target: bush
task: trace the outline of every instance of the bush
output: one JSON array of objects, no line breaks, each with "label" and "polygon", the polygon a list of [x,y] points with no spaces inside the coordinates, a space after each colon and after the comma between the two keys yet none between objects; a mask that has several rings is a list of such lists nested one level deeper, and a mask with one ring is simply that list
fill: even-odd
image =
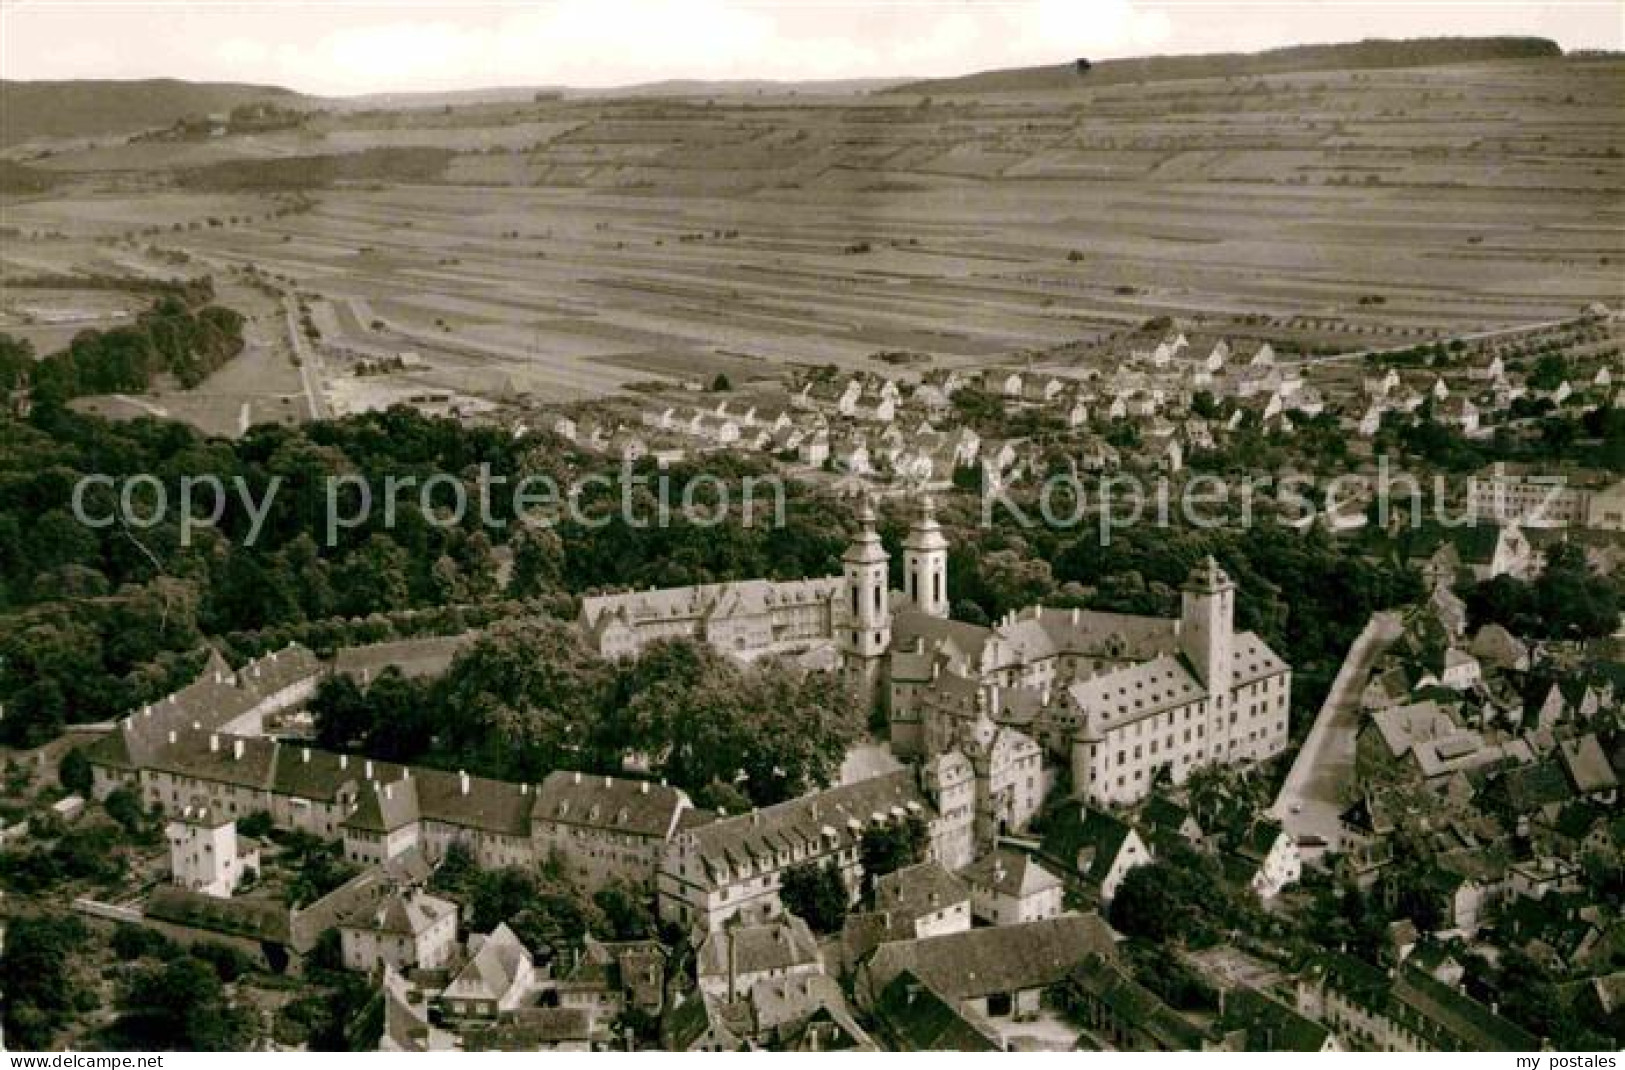
[{"label": "bush", "polygon": [[87,797],[91,794],[93,786],[93,773],[89,762],[81,748],[73,747],[64,754],[59,765],[58,780],[65,789]]},{"label": "bush", "polygon": [[237,822],[237,830],[240,835],[257,839],[263,839],[268,838],[274,827],[271,815],[267,812],[259,811],[244,817]]},{"label": "bush", "polygon": [[209,942],[199,942],[190,949],[194,957],[209,964],[223,983],[231,983],[255,969],[257,964],[254,958],[241,950],[225,944]]},{"label": "bush", "polygon": [[103,803],[106,813],[130,835],[138,835],[146,829],[148,816],[137,792],[126,784],[110,793]]},{"label": "bush", "polygon": [[120,925],[115,930],[110,942],[112,950],[122,961],[131,961],[145,957],[164,959],[172,958],[181,949],[163,934],[139,925]]}]

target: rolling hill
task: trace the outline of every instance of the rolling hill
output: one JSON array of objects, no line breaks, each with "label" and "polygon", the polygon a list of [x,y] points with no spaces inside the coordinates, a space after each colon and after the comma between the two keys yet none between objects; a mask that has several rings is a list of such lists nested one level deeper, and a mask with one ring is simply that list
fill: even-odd
[{"label": "rolling hill", "polygon": [[181,119],[229,111],[240,105],[265,102],[291,107],[315,101],[285,88],[233,83],[194,83],[169,78],[139,81],[95,80],[51,81],[0,81],[0,147],[43,137],[62,138],[131,134],[144,130],[169,126]]},{"label": "rolling hill", "polygon": [[1541,38],[1506,37],[1502,38],[1449,38],[1406,40],[1370,40],[1341,44],[1297,46],[1256,53],[1228,53],[1132,58],[1093,62],[1083,59],[1068,64],[990,71],[962,76],[910,82],[880,92],[939,95],[1053,91],[1138,82],[1154,82],[1322,71],[1380,69],[1539,58],[1563,55],[1557,43]]}]

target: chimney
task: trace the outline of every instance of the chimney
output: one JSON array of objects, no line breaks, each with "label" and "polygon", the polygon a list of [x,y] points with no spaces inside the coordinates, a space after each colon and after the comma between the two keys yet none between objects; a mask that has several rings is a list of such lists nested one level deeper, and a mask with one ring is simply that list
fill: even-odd
[{"label": "chimney", "polygon": [[646,781],[640,781],[640,793],[644,795],[649,795],[649,783]]},{"label": "chimney", "polygon": [[529,792],[529,783],[521,783],[520,786],[522,796],[528,796]]},{"label": "chimney", "polygon": [[245,741],[239,737],[233,741],[233,756],[235,760],[240,760],[244,757],[245,749]]},{"label": "chimney", "polygon": [[383,784],[383,793],[386,800],[392,798],[392,784]]},{"label": "chimney", "polygon": [[341,770],[347,769],[348,759],[348,754],[340,754],[339,759],[339,765]]},{"label": "chimney", "polygon": [[308,764],[311,759],[311,750],[308,746],[301,749],[301,756],[302,762]]},{"label": "chimney", "polygon": [[579,785],[582,780],[582,775],[579,771],[573,772],[573,784]]},{"label": "chimney", "polygon": [[460,788],[461,794],[465,796],[469,794],[470,790],[470,780],[468,774],[464,771],[459,770],[459,776]]},{"label": "chimney", "polygon": [[369,780],[373,779],[374,774],[373,763],[371,759],[366,759],[364,766],[364,772],[365,778]]},{"label": "chimney", "polygon": [[209,748],[211,753],[217,753],[219,750],[220,742],[218,734],[211,733],[209,739]]},{"label": "chimney", "polygon": [[172,728],[168,733],[168,740],[169,744],[173,745],[177,743],[177,732]]},{"label": "chimney", "polygon": [[604,786],[607,790],[612,787],[612,777],[606,775],[604,778]]}]

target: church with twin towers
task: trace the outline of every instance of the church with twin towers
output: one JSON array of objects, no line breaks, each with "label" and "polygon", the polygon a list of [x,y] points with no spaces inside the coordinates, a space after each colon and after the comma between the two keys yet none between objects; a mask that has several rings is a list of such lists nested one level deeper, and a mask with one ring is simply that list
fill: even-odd
[{"label": "church with twin towers", "polygon": [[902,591],[890,589],[890,554],[877,530],[874,504],[866,497],[858,504],[858,531],[843,554],[840,575],[793,581],[751,580],[585,597],[578,622],[590,644],[606,658],[632,656],[653,640],[682,635],[746,660],[774,654],[808,667],[842,672],[886,715],[892,752],[931,771],[945,754],[966,755],[988,786],[978,831],[1021,828],[1042,802],[1059,767],[1068,767],[1075,794],[1091,802],[1128,804],[1142,799],[1163,774],[1178,783],[1203,764],[1261,761],[1286,748],[1292,670],[1258,635],[1234,628],[1236,585],[1211,556],[1197,564],[1182,587],[1180,615],[1168,618],[1032,605],[985,626],[951,618],[947,539],[928,495],[913,504],[902,550]]}]

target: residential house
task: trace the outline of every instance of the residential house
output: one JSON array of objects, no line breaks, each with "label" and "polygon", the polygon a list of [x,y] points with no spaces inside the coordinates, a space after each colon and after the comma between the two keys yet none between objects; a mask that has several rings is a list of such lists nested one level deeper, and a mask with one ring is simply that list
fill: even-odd
[{"label": "residential house", "polygon": [[970,889],[972,913],[976,919],[991,925],[1016,925],[1058,916],[1063,912],[1064,887],[1062,880],[1025,852],[998,846],[958,875]]},{"label": "residential house", "polygon": [[936,1051],[969,1052],[1003,1051],[1004,1047],[998,1032],[983,1016],[938,992],[911,971],[904,968],[891,980],[873,1001],[870,1011],[882,1035],[896,1051],[913,1052]]},{"label": "residential house", "polygon": [[1259,820],[1252,823],[1237,844],[1233,855],[1232,868],[1262,900],[1272,899],[1287,887],[1297,882],[1301,875],[1301,858],[1296,840],[1284,830],[1278,822],[1271,820]]},{"label": "residential house", "polygon": [[1042,841],[1040,855],[1065,871],[1080,877],[1103,905],[1109,905],[1122,881],[1130,870],[1153,861],[1152,852],[1131,825],[1110,813],[1087,805],[1073,804],[1063,808],[1050,819]]},{"label": "residential house", "polygon": [[912,937],[919,938],[966,930],[972,926],[972,897],[968,885],[933,860],[901,868],[874,881],[874,911],[912,920]]},{"label": "residential house", "polygon": [[822,974],[824,969],[816,939],[804,921],[792,914],[786,914],[763,924],[729,926],[710,932],[698,949],[696,970],[701,991],[723,1001],[743,999],[758,982],[810,974]]},{"label": "residential house", "polygon": [[1132,979],[1111,959],[1099,953],[1089,953],[1068,974],[1065,988],[1066,998],[1090,1034],[1119,1051],[1200,1051],[1206,1046],[1207,1036],[1203,1029],[1168,1006],[1157,996]]},{"label": "residential house", "polygon": [[370,973],[385,967],[401,972],[413,969],[433,969],[445,966],[455,952],[458,912],[455,903],[417,891],[390,893],[382,902],[362,908],[339,923],[343,963],[348,970]]},{"label": "residential house", "polygon": [[461,1019],[495,1019],[516,1010],[531,994],[535,971],[531,953],[505,923],[500,925],[488,935],[476,934],[469,939],[469,957],[437,1000],[446,1015]]},{"label": "residential house", "polygon": [[1039,1013],[1043,993],[1064,980],[1074,965],[1091,952],[1114,956],[1116,935],[1096,913],[1064,915],[1026,924],[981,928],[922,939],[882,944],[859,969],[855,988],[864,1007],[874,1008],[895,979],[906,973],[915,976],[964,1014],[973,1014],[982,1019],[1027,1019]]},{"label": "residential house", "polygon": [[1360,1051],[1539,1051],[1543,1047],[1539,1039],[1495,1012],[1419,970],[1403,965],[1391,974],[1344,954],[1327,952],[1316,956],[1297,982],[1297,1007],[1300,1013],[1331,1026],[1347,1049]]}]

